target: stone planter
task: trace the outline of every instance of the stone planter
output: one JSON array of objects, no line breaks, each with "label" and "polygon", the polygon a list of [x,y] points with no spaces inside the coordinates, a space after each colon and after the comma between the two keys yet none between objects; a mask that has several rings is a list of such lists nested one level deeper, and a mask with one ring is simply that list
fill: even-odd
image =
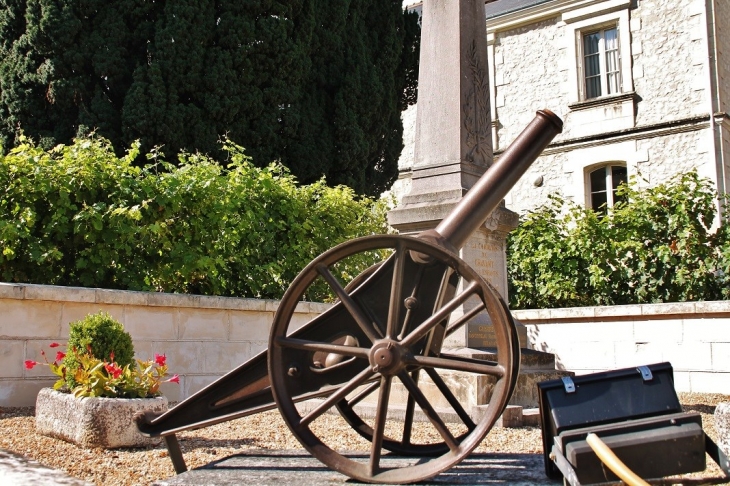
[{"label": "stone planter", "polygon": [[36,403],[36,431],[40,434],[65,440],[86,447],[118,448],[127,447],[139,447],[158,444],[161,439],[145,437],[139,433],[133,419],[136,414],[147,411],[164,412],[167,408],[168,400],[164,396],[144,399],[106,398],[75,398],[72,394],[58,392],[50,388],[44,388],[39,392]]}]

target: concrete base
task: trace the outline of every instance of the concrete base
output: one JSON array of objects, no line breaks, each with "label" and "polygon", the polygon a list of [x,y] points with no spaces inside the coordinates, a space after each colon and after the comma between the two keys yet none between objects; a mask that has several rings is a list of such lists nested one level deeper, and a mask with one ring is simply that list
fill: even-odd
[{"label": "concrete base", "polygon": [[[539,395],[537,386],[539,382],[560,378],[564,376],[573,376],[574,373],[555,369],[555,356],[549,353],[521,348],[520,370],[514,390],[508,404],[529,408],[535,408],[539,406]],[[457,389],[462,393],[457,395],[461,402],[470,406],[480,406],[488,403],[495,380],[493,377],[482,375],[472,375],[443,372],[444,377],[449,384],[459,383]],[[451,353],[484,360],[496,360],[495,348],[463,348],[455,352],[449,349]],[[433,396],[438,397],[439,393],[434,391]],[[451,381],[449,377],[455,377]]]},{"label": "concrete base", "polygon": [[[508,405],[495,423],[495,427],[515,428],[526,426],[540,426],[540,421],[539,409],[535,408],[526,409],[518,405]],[[375,419],[376,414],[376,406],[371,403],[359,403],[353,409],[362,419],[369,420]],[[450,408],[435,407],[440,418],[446,423],[463,423],[458,415]],[[388,409],[388,420],[405,421],[405,405],[395,403],[390,405]],[[315,409],[323,401],[319,399],[314,399],[296,404],[300,414],[305,414]],[[486,414],[488,406],[480,405],[466,410],[473,419],[478,421]],[[419,407],[415,407],[413,421],[418,422],[429,422],[429,420]],[[330,409],[327,413],[336,414],[335,409]]]},{"label": "concrete base", "polygon": [[160,443],[161,438],[148,438],[139,433],[133,420],[137,413],[146,411],[163,412],[167,410],[168,401],[164,396],[146,399],[94,398],[76,398],[67,393],[61,393],[46,387],[39,392],[36,404],[36,430],[40,434],[61,439],[85,447],[119,448],[128,447],[141,447]]},{"label": "concrete base", "polygon": [[[205,466],[152,484],[159,486],[172,486],[214,484],[219,486],[247,484],[261,486],[277,486],[284,484],[301,486],[312,485],[345,485],[354,483],[348,477],[329,469],[305,451],[267,451],[249,451],[228,457]],[[543,458],[542,454],[499,454],[479,455],[475,454],[468,457],[458,465],[428,481],[418,484],[507,484],[511,486],[535,486],[556,484],[545,476]],[[385,456],[380,463],[386,467],[394,467],[409,464],[412,459],[393,456]],[[367,455],[353,454],[351,457],[367,460]]]},{"label": "concrete base", "polygon": [[0,483],[4,485],[23,486],[94,486],[91,483],[74,478],[61,471],[44,466],[35,461],[10,451],[0,449]]}]

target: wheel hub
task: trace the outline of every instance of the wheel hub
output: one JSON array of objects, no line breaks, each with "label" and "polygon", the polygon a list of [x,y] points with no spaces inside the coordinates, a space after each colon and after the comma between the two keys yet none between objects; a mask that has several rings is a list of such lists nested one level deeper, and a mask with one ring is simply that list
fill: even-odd
[{"label": "wheel hub", "polygon": [[385,340],[376,343],[371,349],[369,355],[369,360],[372,370],[383,375],[394,375],[403,369],[403,362],[402,358],[403,354],[402,349],[396,342],[389,340]]}]

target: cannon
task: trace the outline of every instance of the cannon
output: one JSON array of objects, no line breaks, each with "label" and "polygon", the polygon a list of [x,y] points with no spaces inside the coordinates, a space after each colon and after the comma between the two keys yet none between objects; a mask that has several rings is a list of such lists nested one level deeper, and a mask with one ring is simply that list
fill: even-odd
[{"label": "cannon", "polygon": [[[400,484],[417,482],[433,477],[459,463],[479,445],[505,409],[514,388],[519,371],[520,351],[516,327],[506,304],[493,287],[457,255],[459,250],[497,207],[515,183],[562,128],[562,120],[549,110],[542,110],[437,226],[416,236],[388,235],[362,237],[340,244],[317,257],[292,281],[275,314],[267,349],[161,415],[137,416],[137,428],[146,436],[163,437],[177,474],[187,469],[175,434],[277,408],[289,429],[307,451],[330,468],[362,482]],[[475,319],[486,319],[493,325],[497,348],[485,360],[442,351],[446,338]],[[328,443],[327,437],[319,437],[313,424],[328,411],[339,414],[352,429],[370,443],[370,455],[353,456]],[[486,409],[478,413],[466,409],[457,398],[453,377],[465,373],[489,376],[491,392]],[[314,283],[324,281],[335,297],[333,306],[301,327],[291,320],[295,309]],[[346,284],[338,278],[338,268],[363,255],[382,255],[381,263],[372,266]],[[430,426],[430,439],[414,438],[417,408]],[[381,460],[385,451],[414,459],[407,466],[390,467]],[[402,409],[403,419],[387,421],[396,400]],[[368,402],[374,410],[374,419],[365,417],[358,407]],[[457,419],[445,420],[446,412]]]}]

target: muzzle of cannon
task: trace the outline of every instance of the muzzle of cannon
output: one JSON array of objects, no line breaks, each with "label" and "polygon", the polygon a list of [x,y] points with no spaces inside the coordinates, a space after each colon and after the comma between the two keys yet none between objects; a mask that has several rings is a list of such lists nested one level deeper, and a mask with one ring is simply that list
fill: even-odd
[{"label": "muzzle of cannon", "polygon": [[[520,354],[516,329],[509,310],[494,288],[458,256],[458,251],[489,216],[540,153],[562,129],[562,120],[546,109],[537,116],[434,230],[426,231],[415,237],[394,235],[370,236],[348,241],[318,256],[296,277],[282,299],[272,325],[268,348],[162,415],[137,417],[138,428],[144,435],[164,437],[177,473],[187,470],[175,434],[276,408],[293,434],[311,454],[332,469],[363,482],[401,484],[426,480],[456,465],[478,446],[505,409],[517,380]],[[489,361],[441,352],[445,338],[485,312],[493,325],[497,346]],[[369,456],[352,456],[330,444],[327,437],[319,437],[313,424],[326,412],[337,412],[355,432],[371,443]],[[457,398],[451,375],[461,373],[487,375],[493,389],[484,413],[466,410]],[[324,281],[336,297],[335,303],[326,311],[298,329],[292,319],[296,307],[314,283]],[[338,278],[338,267],[365,253],[383,255],[383,260],[344,285]],[[389,468],[381,461],[384,451],[414,458],[408,467]],[[417,409],[430,424],[431,439],[415,438]],[[369,403],[374,407],[374,419],[365,417],[357,406]],[[402,407],[403,419],[387,420],[396,402]],[[445,413],[459,419],[445,421]]]}]

